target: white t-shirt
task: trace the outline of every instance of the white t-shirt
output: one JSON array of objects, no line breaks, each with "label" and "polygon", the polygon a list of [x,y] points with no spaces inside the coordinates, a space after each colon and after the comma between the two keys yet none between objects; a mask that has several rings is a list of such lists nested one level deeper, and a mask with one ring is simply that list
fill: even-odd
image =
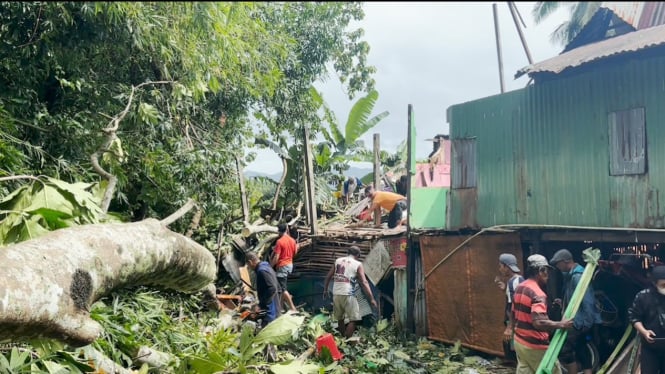
[{"label": "white t-shirt", "polygon": [[333,295],[343,295],[352,296],[356,287],[357,279],[357,271],[361,263],[349,255],[350,256],[339,258],[335,261],[335,270],[333,278],[334,281],[333,286]]}]

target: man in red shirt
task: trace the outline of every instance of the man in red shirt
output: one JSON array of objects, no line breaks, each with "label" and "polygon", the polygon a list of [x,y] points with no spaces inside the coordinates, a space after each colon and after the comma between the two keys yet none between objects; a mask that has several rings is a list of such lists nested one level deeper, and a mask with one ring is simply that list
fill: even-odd
[{"label": "man in red shirt", "polygon": [[297,251],[297,246],[296,242],[287,232],[287,225],[283,223],[278,225],[278,233],[279,237],[277,241],[271,257],[270,264],[275,270],[280,288],[280,299],[286,302],[291,311],[296,311],[296,309],[291,296],[287,289],[287,282],[288,276],[293,270],[293,257]]},{"label": "man in red shirt", "polygon": [[[549,345],[549,332],[556,329],[571,329],[573,324],[572,320],[556,321],[550,320],[547,313],[547,296],[543,290],[546,286],[549,275],[549,271],[553,269],[544,256],[536,254],[528,257],[526,274],[528,279],[518,285],[515,291],[512,307],[511,324],[514,328],[514,343],[518,364],[516,374],[535,374]],[[560,374],[561,370],[557,363],[551,373]]]}]

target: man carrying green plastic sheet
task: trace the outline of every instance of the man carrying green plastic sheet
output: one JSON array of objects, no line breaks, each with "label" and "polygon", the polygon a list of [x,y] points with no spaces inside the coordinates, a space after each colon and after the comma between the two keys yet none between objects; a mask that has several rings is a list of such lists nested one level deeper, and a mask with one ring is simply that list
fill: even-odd
[{"label": "man carrying green plastic sheet", "polygon": [[[573,320],[554,321],[550,320],[547,314],[547,296],[543,290],[546,286],[550,271],[552,268],[545,257],[541,255],[532,255],[527,258],[526,280],[517,286],[513,302],[512,324],[515,330],[514,342],[518,362],[516,374],[535,374],[549,345],[549,332],[558,329],[570,329],[573,324]],[[552,372],[554,374],[560,374],[561,371],[557,364]]]},{"label": "man carrying green plastic sheet", "polygon": [[[584,294],[581,304],[573,320],[573,329],[569,330],[564,344],[559,355],[559,359],[566,368],[568,373],[576,373],[580,370],[585,374],[592,374],[593,368],[592,356],[586,345],[586,336],[595,324],[602,323],[600,312],[596,305],[593,287],[589,286]],[[580,265],[574,261],[571,252],[566,249],[561,249],[555,253],[549,263],[561,271],[564,279],[563,310],[570,304],[574,290],[575,291],[585,269]]]}]

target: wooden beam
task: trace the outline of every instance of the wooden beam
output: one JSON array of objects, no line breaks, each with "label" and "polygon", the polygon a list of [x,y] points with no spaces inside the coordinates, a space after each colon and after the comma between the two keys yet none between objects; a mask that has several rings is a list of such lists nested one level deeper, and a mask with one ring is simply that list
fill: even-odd
[{"label": "wooden beam", "polygon": [[236,155],[236,162],[241,198],[242,209],[244,222],[249,222],[250,216],[247,198],[244,180],[243,168],[239,157]]},{"label": "wooden beam", "polygon": [[[380,181],[381,177],[380,162],[380,134],[376,132],[373,136],[374,166],[373,164],[374,176],[374,187],[376,191],[380,191]],[[374,224],[377,226],[381,224],[381,208],[377,207],[374,212]]]},{"label": "wooden beam", "polygon": [[317,212],[315,194],[314,181],[313,162],[312,151],[309,139],[309,130],[307,124],[302,127],[304,132],[305,164],[306,169],[305,172],[307,183],[308,209],[310,224],[310,232],[312,235],[316,235],[318,231],[317,220]]}]

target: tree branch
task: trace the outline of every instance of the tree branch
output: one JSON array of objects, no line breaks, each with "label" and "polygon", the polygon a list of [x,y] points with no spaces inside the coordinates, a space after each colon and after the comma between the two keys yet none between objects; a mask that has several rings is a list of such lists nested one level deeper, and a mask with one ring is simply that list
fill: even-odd
[{"label": "tree branch", "polygon": [[195,201],[190,198],[185,205],[172,214],[165,218],[160,221],[163,226],[167,226],[171,224],[180,218],[188,212],[197,205]]},{"label": "tree branch", "polygon": [[16,176],[0,177],[0,182],[9,181],[14,180],[27,179],[38,181],[40,181],[40,179],[34,176],[30,175],[18,175]]},{"label": "tree branch", "polygon": [[136,86],[132,86],[130,94],[125,108],[117,115],[112,117],[107,127],[101,130],[106,136],[102,144],[90,157],[93,169],[98,174],[108,181],[108,185],[104,193],[101,204],[101,208],[104,213],[107,213],[114,193],[117,182],[117,177],[103,169],[99,162],[100,155],[107,151],[115,139],[117,139],[116,133],[119,127],[120,122],[126,117],[131,107],[136,91],[140,88],[147,85],[174,83],[171,81],[153,81],[142,83]]}]

